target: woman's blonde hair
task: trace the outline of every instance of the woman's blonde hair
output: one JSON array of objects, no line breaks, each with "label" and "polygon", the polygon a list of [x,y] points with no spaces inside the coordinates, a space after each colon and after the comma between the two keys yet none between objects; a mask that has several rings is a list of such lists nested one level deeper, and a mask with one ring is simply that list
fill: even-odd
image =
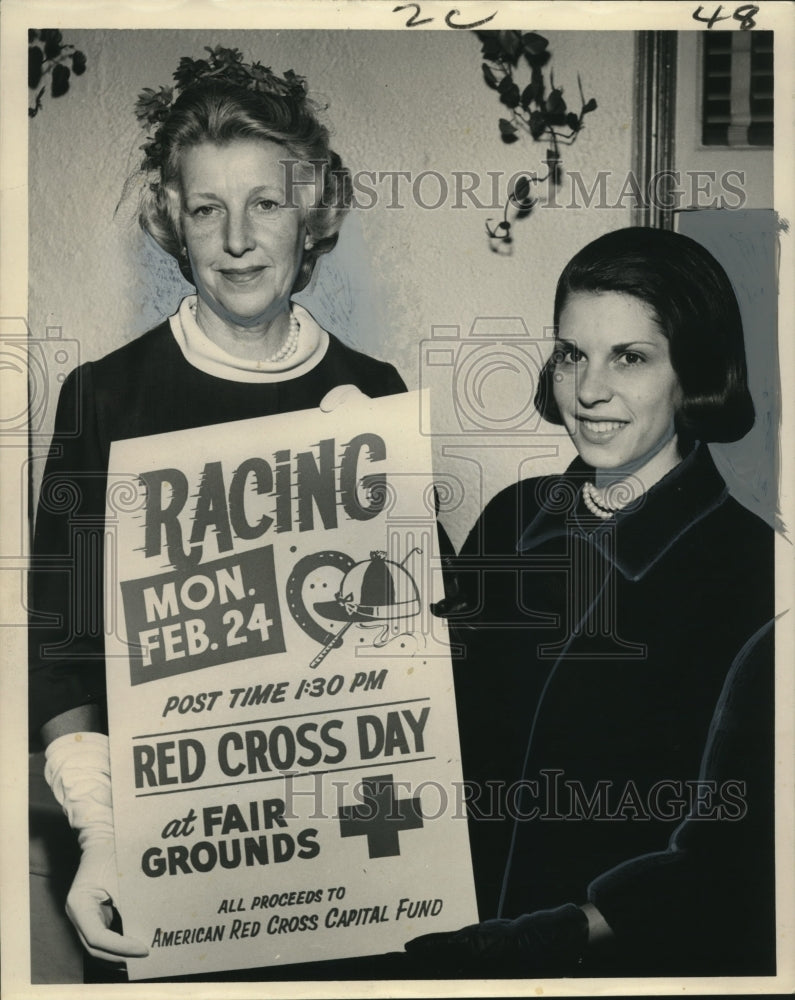
[{"label": "woman's blonde hair", "polygon": [[311,245],[304,253],[293,291],[298,291],[308,283],[318,257],[334,248],[343,221],[352,199],[352,178],[339,157],[330,147],[328,130],[318,120],[309,101],[296,96],[255,92],[244,87],[221,81],[199,82],[185,90],[176,101],[148,147],[143,169],[152,174],[152,179],[144,188],[139,209],[139,223],[164,250],[176,259],[184,276],[193,283],[183,237],[178,196],[180,161],[185,150],[205,142],[223,144],[238,139],[260,139],[282,145],[294,165],[292,180],[296,194],[304,209],[304,220]]}]

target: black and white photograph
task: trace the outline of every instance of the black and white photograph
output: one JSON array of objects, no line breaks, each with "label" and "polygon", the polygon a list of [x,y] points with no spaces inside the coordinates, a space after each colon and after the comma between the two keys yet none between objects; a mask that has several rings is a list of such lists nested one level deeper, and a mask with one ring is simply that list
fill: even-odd
[{"label": "black and white photograph", "polygon": [[793,17],[790,3],[751,4],[321,0],[103,4],[6,0],[1,15],[0,177],[2,776],[2,996],[195,997],[559,996],[790,993],[795,986],[793,507]]}]

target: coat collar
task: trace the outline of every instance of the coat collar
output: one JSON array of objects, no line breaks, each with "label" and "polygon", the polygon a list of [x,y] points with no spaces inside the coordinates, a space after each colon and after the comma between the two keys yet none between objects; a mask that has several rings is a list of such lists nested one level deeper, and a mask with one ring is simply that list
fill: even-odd
[{"label": "coat collar", "polygon": [[637,581],[691,527],[724,502],[728,495],[726,484],[718,472],[706,445],[700,443],[672,470],[637,501],[617,514],[612,520],[596,525],[578,512],[580,485],[587,479],[593,479],[593,469],[577,458],[562,476],[553,477],[546,491],[549,495],[566,495],[577,498],[564,511],[557,505],[543,505],[523,533],[517,544],[517,552],[528,552],[549,539],[566,536],[573,530],[599,547],[625,577]]}]

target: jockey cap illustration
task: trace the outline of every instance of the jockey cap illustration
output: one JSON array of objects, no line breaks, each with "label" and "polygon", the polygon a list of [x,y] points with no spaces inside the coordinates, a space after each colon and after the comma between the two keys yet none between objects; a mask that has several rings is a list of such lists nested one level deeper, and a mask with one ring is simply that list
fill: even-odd
[{"label": "jockey cap illustration", "polygon": [[336,633],[309,665],[314,668],[319,665],[332,648],[340,645],[341,636],[354,624],[373,627],[381,626],[381,632],[372,643],[379,648],[387,643],[391,624],[399,620],[413,617],[421,611],[419,591],[413,578],[404,565],[411,555],[422,550],[414,547],[401,563],[387,559],[384,551],[372,551],[369,559],[356,563],[345,573],[334,601],[319,602],[312,605],[316,614],[331,621],[344,622],[343,628]]}]

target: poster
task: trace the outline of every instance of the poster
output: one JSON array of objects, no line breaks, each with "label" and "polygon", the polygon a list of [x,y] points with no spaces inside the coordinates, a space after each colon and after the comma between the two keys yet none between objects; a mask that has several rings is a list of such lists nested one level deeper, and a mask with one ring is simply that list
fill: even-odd
[{"label": "poster", "polygon": [[446,625],[428,611],[440,586],[428,439],[406,432],[417,401],[408,394],[348,405],[331,415],[316,410],[292,413],[288,428],[278,415],[114,443],[109,472],[112,483],[134,473],[132,495],[110,493],[106,522],[116,533],[115,635],[108,647],[109,716],[118,866],[126,933],[148,943],[150,956],[127,963],[131,980],[399,951],[410,937],[476,920]]},{"label": "poster", "polygon": [[[4,359],[1,392],[2,584],[3,988],[6,995],[178,995],[180,988],[83,984],[82,949],[62,910],[74,855],[48,854],[52,846],[68,847],[71,831],[38,822],[52,801],[34,754],[28,792],[25,737],[25,574],[29,564],[31,525],[62,375],[128,342],[174,311],[186,289],[174,265],[147,244],[122,193],[137,164],[142,137],[131,107],[142,88],[167,85],[181,56],[200,56],[204,45],[229,44],[281,71],[303,72],[334,128],[336,145],[359,178],[359,202],[311,300],[324,324],[361,350],[394,363],[410,387],[430,387],[437,421],[432,440],[434,476],[443,489],[442,523],[458,548],[490,496],[518,478],[564,469],[574,454],[567,439],[536,423],[525,394],[477,397],[459,393],[455,379],[475,347],[488,343],[482,319],[499,317],[510,336],[531,338],[530,368],[549,351],[555,281],[566,259],[599,233],[630,224],[665,199],[623,184],[656,143],[668,149],[650,172],[679,171],[676,224],[698,227],[718,198],[738,222],[742,211],[771,210],[782,225],[775,233],[773,287],[759,280],[758,251],[739,242],[730,226],[707,235],[746,268],[748,307],[775,302],[774,337],[755,358],[762,400],[780,403],[746,453],[721,467],[741,501],[779,526],[777,591],[780,608],[791,608],[792,431],[792,285],[782,277],[792,271],[791,98],[792,28],[790,4],[468,3],[397,3],[205,2],[83,5],[5,0],[2,13],[2,303]],[[480,43],[463,25],[496,13],[491,28],[540,32],[549,39],[556,81],[576,95],[578,77],[598,105],[573,147],[564,150],[564,183],[555,201],[514,225],[512,245],[500,246],[486,232],[502,219],[508,183],[517,172],[544,171],[543,150],[527,140],[504,144],[497,129],[504,107],[483,79]],[[793,868],[792,631],[786,616],[779,629],[777,692],[777,844],[779,968],[776,980],[536,980],[482,984],[300,984],[304,993],[352,995],[396,992],[581,993],[784,992],[792,987]],[[768,30],[775,31],[776,149],[704,150],[699,139],[701,44],[708,33]],[[27,107],[27,30],[56,25],[88,58],[86,72],[30,120]],[[652,68],[638,66],[638,40],[642,32],[673,33],[678,46],[668,120],[656,119]],[[285,995],[291,987],[227,982],[199,987],[206,996]],[[646,86],[650,116],[639,116],[637,98]]]}]

